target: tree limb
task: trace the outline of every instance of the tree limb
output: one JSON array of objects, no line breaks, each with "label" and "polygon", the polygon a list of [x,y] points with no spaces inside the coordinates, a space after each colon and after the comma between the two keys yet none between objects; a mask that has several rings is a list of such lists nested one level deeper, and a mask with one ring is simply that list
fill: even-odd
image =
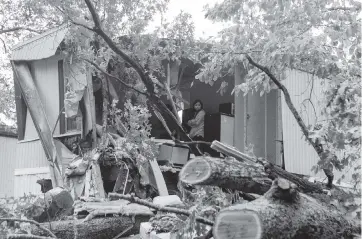
[{"label": "tree limb", "polygon": [[[150,208],[152,208],[158,211],[168,212],[189,216],[192,214],[187,210],[171,207],[163,207],[152,203],[145,200],[140,199],[131,195],[124,195],[116,193],[109,193],[109,197],[111,198],[115,198],[127,200],[133,203],[135,203],[146,206]],[[196,217],[196,221],[208,225],[213,226],[213,222],[207,219],[200,217]]]},{"label": "tree limb", "polygon": [[77,25],[85,28],[91,31],[94,31],[93,28],[90,27],[84,24],[78,22],[71,19],[69,20],[75,25]]},{"label": "tree limb", "polygon": [[16,218],[0,218],[0,222],[5,221],[17,222],[15,221],[21,222],[30,223],[35,225],[44,231],[45,231],[53,237],[51,238],[57,238],[54,233],[49,230],[41,225],[37,222],[33,220],[20,219]]},{"label": "tree limb", "polygon": [[4,34],[5,33],[17,31],[22,30],[30,31],[31,32],[39,33],[41,32],[30,28],[22,27],[13,27],[15,28],[2,29],[0,30],[0,34]]},{"label": "tree limb", "polygon": [[177,113],[177,111],[175,103],[173,100],[169,85],[168,86],[168,82],[170,82],[171,73],[170,70],[170,65],[168,62],[167,67],[167,80],[168,78],[167,82],[164,82],[164,86],[166,90],[169,100],[170,101],[173,112],[176,117],[176,118],[178,121],[179,124],[181,121]]},{"label": "tree limb", "polygon": [[174,135],[173,137],[172,133],[167,125],[167,124],[164,119],[162,115],[160,113],[158,109],[155,108],[157,107],[153,107],[151,106],[153,109],[154,113],[161,123],[173,141],[174,139],[175,141]]},{"label": "tree limb", "polygon": [[91,0],[84,0],[93,18],[95,26],[91,30],[100,36],[114,52],[125,60],[129,64],[134,68],[144,84],[148,92],[150,101],[160,109],[160,113],[164,113],[172,118],[172,119],[180,130],[185,136],[189,141],[192,141],[188,135],[186,134],[181,125],[178,121],[176,117],[159,98],[155,95],[154,88],[154,84],[152,80],[140,64],[139,64],[130,57],[119,48],[117,46],[113,41],[103,30],[97,14]]},{"label": "tree limb", "polygon": [[103,38],[103,39],[114,52],[119,55],[128,63],[135,69],[138,74],[148,90],[148,92],[153,93],[154,91],[154,86],[152,80],[145,74],[145,70],[135,61],[131,58],[119,48],[116,45],[108,35],[103,31],[99,18],[91,1],[92,0],[84,0],[92,16],[95,25],[92,29],[92,31],[96,33],[101,37]]},{"label": "tree limb", "polygon": [[83,58],[82,59],[87,62],[93,66],[102,73],[107,76],[116,80],[122,84],[122,85],[127,87],[135,91],[140,94],[147,96],[148,96],[148,94],[139,90],[128,84],[122,80],[117,77],[114,76],[108,73],[97,65],[97,64],[87,59]]}]

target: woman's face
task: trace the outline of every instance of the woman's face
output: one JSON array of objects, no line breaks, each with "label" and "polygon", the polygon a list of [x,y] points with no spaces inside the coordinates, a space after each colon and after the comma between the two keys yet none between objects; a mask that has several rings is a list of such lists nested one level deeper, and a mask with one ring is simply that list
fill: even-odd
[{"label": "woman's face", "polygon": [[201,104],[202,103],[198,102],[194,104],[194,109],[197,111],[201,110]]}]

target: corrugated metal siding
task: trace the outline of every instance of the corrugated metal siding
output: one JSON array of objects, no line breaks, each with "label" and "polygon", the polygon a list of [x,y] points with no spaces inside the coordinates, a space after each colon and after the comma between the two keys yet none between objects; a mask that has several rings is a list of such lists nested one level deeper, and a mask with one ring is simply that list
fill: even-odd
[{"label": "corrugated metal siding", "polygon": [[17,140],[16,138],[0,136],[0,198],[7,197],[12,197],[14,193],[14,175],[13,175],[15,167],[15,163],[17,151]]},{"label": "corrugated metal siding", "polygon": [[19,143],[18,142],[17,149],[15,167],[16,168],[32,168],[48,166],[47,160],[42,146],[40,140],[36,140],[34,141]]},{"label": "corrugated metal siding", "polygon": [[[50,180],[49,168],[47,167],[43,167],[39,168],[30,168],[23,170],[19,170],[17,171],[22,171],[22,173],[16,173],[15,171],[14,182],[14,196],[15,198],[30,194],[33,195],[39,195],[43,192],[41,192],[41,186],[37,183],[37,180],[45,178]],[[34,171],[38,171],[35,174]]]},{"label": "corrugated metal siding", "polygon": [[[53,129],[59,114],[59,94],[58,71],[58,58],[55,57],[44,60],[31,62],[31,72],[42,103],[51,129]],[[38,138],[38,136],[31,118],[29,111],[27,111],[26,125],[25,132],[25,140]],[[60,132],[58,123],[55,133],[57,134]]]},{"label": "corrugated metal siding", "polygon": [[44,59],[52,56],[55,54],[58,47],[63,40],[68,31],[67,25],[63,25],[58,28],[55,28],[17,45],[12,49],[12,54],[11,56],[12,60],[35,60]]},{"label": "corrugated metal siding", "polygon": [[[312,166],[316,165],[318,160],[318,156],[314,149],[307,143],[294,117],[285,103],[284,95],[282,95],[282,115],[283,137],[284,144],[285,166],[287,171],[299,174],[315,176],[323,178],[326,176],[321,172],[315,175],[311,171]],[[307,125],[323,120],[320,111],[323,106],[319,103],[323,96],[323,81],[309,74],[298,71],[287,71],[287,79],[283,83],[289,91],[292,101],[296,108]],[[314,87],[311,96],[311,100],[315,108],[315,112],[312,105],[305,99],[309,99],[312,86]],[[352,172],[346,174],[346,181],[350,181]],[[335,179],[337,179],[343,174],[340,172],[335,172]]]},{"label": "corrugated metal siding", "polygon": [[[49,174],[47,173],[15,175],[14,174],[16,170],[27,168],[41,168],[39,167],[48,168],[48,163],[42,146],[40,140],[34,140],[36,141],[24,142],[17,144],[16,157],[14,168],[11,172],[13,176],[14,198],[15,197],[23,196],[25,192],[25,194],[40,194],[40,185],[36,183],[37,180],[43,178],[50,178]],[[46,169],[41,171],[47,171]]]}]

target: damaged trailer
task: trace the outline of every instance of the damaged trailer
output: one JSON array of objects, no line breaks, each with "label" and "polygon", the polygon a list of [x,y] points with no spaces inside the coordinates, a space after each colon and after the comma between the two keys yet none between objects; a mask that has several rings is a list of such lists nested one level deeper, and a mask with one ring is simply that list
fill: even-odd
[{"label": "damaged trailer", "polygon": [[[150,193],[154,195],[168,195],[166,184],[156,160],[147,161],[142,165],[134,165],[131,160],[117,158],[114,153],[108,154],[96,147],[100,145],[111,145],[116,146],[117,142],[121,137],[117,133],[125,131],[121,121],[117,123],[117,130],[107,132],[102,129],[103,121],[102,106],[103,100],[111,101],[119,99],[111,81],[107,80],[107,87],[102,87],[102,80],[91,74],[90,69],[84,70],[83,63],[74,61],[71,55],[65,54],[60,50],[69,28],[65,25],[46,32],[14,47],[11,59],[16,89],[16,101],[19,135],[18,133],[19,144],[30,146],[36,144],[42,147],[45,157],[38,158],[39,162],[28,162],[41,167],[47,166],[49,170],[44,170],[43,179],[31,180],[33,184],[41,184],[41,190],[47,198],[52,198],[56,202],[46,201],[45,210],[32,217],[38,221],[44,221],[50,219],[41,215],[51,216],[52,220],[61,219],[64,223],[59,228],[66,222],[67,217],[72,215],[75,207],[69,207],[72,203],[65,204],[61,202],[70,195],[73,200],[64,200],[78,205],[86,203],[89,198],[96,198],[101,201],[90,202],[94,207],[84,206],[77,218],[84,218],[84,213],[88,215],[107,214],[121,214],[127,217],[141,217],[141,221],[148,220],[154,213],[145,209],[134,210],[128,203],[121,202],[112,209],[111,202],[103,203],[108,192],[134,193],[141,198],[149,197]],[[103,224],[106,230],[120,223],[119,219],[106,218]],[[80,229],[86,235],[90,229],[87,225],[82,225]],[[108,99],[101,99],[104,95],[102,90],[107,90]],[[115,237],[124,226],[114,229]],[[40,205],[35,204],[28,211],[32,210]],[[53,215],[51,210],[58,212]],[[68,196],[64,195],[67,191]]]}]

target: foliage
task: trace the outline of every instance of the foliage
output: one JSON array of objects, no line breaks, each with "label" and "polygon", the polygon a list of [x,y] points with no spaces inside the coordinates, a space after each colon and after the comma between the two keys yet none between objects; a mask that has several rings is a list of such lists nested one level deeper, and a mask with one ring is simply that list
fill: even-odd
[{"label": "foliage", "polygon": [[[4,61],[1,66],[2,70],[0,74],[0,93],[10,97],[3,97],[0,103],[0,113],[4,113],[8,117],[14,118],[15,105],[13,98],[13,83],[11,80],[11,70],[8,61],[11,52],[9,48],[20,42],[25,40],[39,33],[64,23],[83,24],[88,25],[92,24],[92,20],[90,16],[88,8],[83,0],[71,1],[58,1],[36,0],[15,1],[1,0],[0,9],[0,40],[2,41],[4,50],[1,55]],[[119,39],[122,35],[127,35],[135,37],[144,34],[149,23],[155,14],[164,12],[169,0],[139,1],[126,1],[102,0],[100,1],[94,1],[94,5],[106,32],[113,39]],[[79,52],[81,56],[89,56],[88,59],[93,59],[93,51],[88,45],[94,41],[94,35],[82,27],[78,26],[72,28],[68,37],[68,43],[72,41],[71,48],[66,50],[73,54],[75,49]],[[99,51],[100,57],[97,62],[101,63],[102,59],[108,61],[111,55],[111,50],[109,48]],[[151,43],[144,39],[138,43],[144,50]],[[134,39],[134,41],[140,40],[138,37]],[[147,46],[142,46],[145,42]],[[12,115],[8,115],[11,110]]]},{"label": "foliage", "polygon": [[[37,197],[33,195],[24,195],[24,196],[16,199],[12,198],[6,198],[0,199],[0,218],[15,218],[24,219],[31,218],[31,216],[37,214],[37,212],[31,212],[27,209],[31,207],[36,200]],[[0,236],[5,234],[24,233],[30,233],[30,224],[22,222],[7,222],[3,221],[5,222],[0,223]]]},{"label": "foliage", "polygon": [[234,92],[238,94],[241,90],[245,93],[256,91],[262,95],[277,87],[273,81],[264,72],[250,64],[246,54],[261,66],[266,67],[281,83],[286,78],[285,72],[289,69],[299,70],[316,76],[329,82],[325,88],[325,105],[324,116],[327,120],[323,121],[319,127],[318,134],[310,129],[308,137],[319,140],[323,146],[324,153],[320,158],[317,169],[326,168],[333,166],[339,170],[358,163],[361,134],[359,130],[360,125],[361,93],[360,83],[361,31],[361,20],[359,15],[362,3],[355,1],[320,1],[315,0],[301,1],[265,0],[261,1],[253,0],[243,1],[229,0],[207,7],[206,15],[209,19],[228,22],[229,26],[222,31],[207,55],[209,61],[203,64],[203,68],[197,77],[202,81],[211,82],[220,78],[225,72],[232,73],[235,65],[242,65],[247,72],[245,83],[235,86]]},{"label": "foliage", "polygon": [[13,125],[16,120],[15,109],[15,98],[14,87],[9,78],[1,78],[3,76],[0,76],[0,94],[3,97],[0,97],[0,115],[2,114],[4,115],[4,119],[2,120],[0,116],[0,125],[1,124],[9,124],[10,126],[14,126]]},{"label": "foliage", "polygon": [[137,160],[135,161],[143,162],[147,160],[154,160],[157,156],[157,147],[150,137],[151,127],[149,123],[149,118],[151,115],[148,110],[148,109],[142,106],[135,106],[131,104],[129,100],[125,103],[125,109],[123,113],[116,109],[113,102],[113,108],[110,113],[111,113],[111,117],[119,117],[125,125],[127,131],[123,138],[121,138],[116,141],[117,145],[114,150],[118,158],[129,158]]},{"label": "foliage", "polygon": [[175,238],[181,238],[190,239],[205,235],[210,228],[210,227],[195,221],[197,216],[214,221],[218,212],[223,208],[229,206],[233,202],[237,201],[235,195],[230,192],[224,192],[221,188],[212,186],[197,186],[190,188],[190,187],[179,182],[179,188],[182,193],[182,200],[186,207],[191,212],[191,216],[188,217],[180,215],[176,215],[168,213],[159,213],[151,219],[152,226],[152,230],[158,232],[172,232]]},{"label": "foliage", "polygon": [[156,231],[157,233],[168,232],[175,232],[177,231],[184,226],[184,216],[181,216],[169,213],[164,214],[158,213],[157,215],[151,218],[149,222],[152,224],[152,231]]},{"label": "foliage", "polygon": [[16,44],[24,40],[34,36],[43,31],[60,24],[63,20],[59,14],[56,14],[54,10],[50,8],[46,2],[41,0],[33,1],[28,0],[22,1],[18,1],[0,0],[0,40],[1,44],[0,57],[0,95],[2,96],[0,99],[0,115],[3,114],[5,123],[0,121],[2,123],[13,125],[16,121],[15,112],[14,89],[10,61],[11,48]]},{"label": "foliage", "polygon": [[[209,186],[196,186],[190,193],[185,187],[180,185],[180,189],[183,194],[183,202],[186,202],[188,206],[192,212],[192,215],[184,221],[184,225],[177,233],[177,238],[193,238],[197,236],[205,235],[209,229],[205,224],[196,223],[196,216],[200,216],[214,221],[217,213],[222,209],[230,205],[234,199],[233,194],[224,192],[221,188],[217,187]],[[187,193],[187,197],[185,197],[185,192]]]},{"label": "foliage", "polygon": [[[311,137],[319,141],[323,145],[325,153],[331,155],[327,160],[318,164],[317,167],[323,167],[322,163],[327,164],[331,163],[339,170],[345,168],[354,170],[353,177],[357,190],[361,181],[360,176],[361,167],[360,163],[361,133],[361,89],[360,82],[356,80],[347,79],[340,84],[335,84],[331,91],[326,91],[326,101],[325,103],[326,107],[322,112],[328,119],[322,124],[316,126],[311,132]],[[345,175],[343,175],[339,180],[344,179]]]}]

